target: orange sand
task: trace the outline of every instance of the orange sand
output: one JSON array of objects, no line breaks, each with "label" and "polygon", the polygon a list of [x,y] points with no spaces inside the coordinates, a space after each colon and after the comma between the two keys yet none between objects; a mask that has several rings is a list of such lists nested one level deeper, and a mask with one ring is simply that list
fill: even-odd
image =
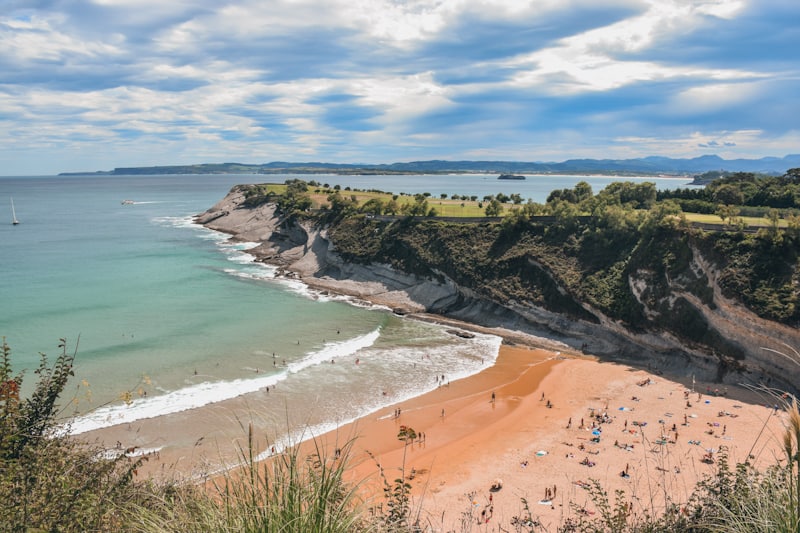
[{"label": "orange sand", "polygon": [[[374,506],[382,505],[380,467],[390,482],[402,475],[411,476],[413,504],[421,522],[437,530],[454,528],[462,518],[488,530],[499,523],[507,526],[513,517],[522,515],[522,497],[528,501],[531,512],[549,531],[563,521],[573,503],[593,513],[595,509],[581,483],[596,479],[610,495],[621,488],[632,503],[634,512],[663,510],[666,498],[679,504],[687,500],[698,479],[712,472],[715,466],[701,461],[710,449],[714,458],[724,446],[734,461],[742,461],[749,453],[764,464],[777,457],[783,416],[773,416],[773,409],[733,400],[734,390],[721,389],[718,396],[706,394],[706,384],[697,384],[687,400],[683,394],[692,388],[627,366],[584,359],[563,359],[550,352],[503,346],[496,365],[480,374],[368,417],[318,440],[332,446],[354,435],[352,481],[364,481],[363,494],[372,496]],[[425,439],[405,445],[396,437],[402,424],[425,434]],[[600,424],[600,442],[592,443],[592,414],[608,413],[609,422]],[[502,480],[502,490],[490,492],[490,488],[497,479]],[[592,467],[580,464],[585,458],[596,464]],[[549,503],[544,503],[547,488],[551,490]],[[629,478],[619,476],[627,466]],[[401,409],[399,418],[393,417],[396,408]],[[491,516],[488,525],[480,515]]]},{"label": "orange sand", "polygon": [[[390,483],[405,473],[412,486],[412,503],[420,521],[434,530],[456,530],[461,519],[472,521],[473,531],[492,531],[499,523],[507,528],[514,516],[521,516],[523,498],[528,501],[532,515],[551,531],[578,505],[592,514],[594,507],[581,484],[596,478],[610,495],[620,488],[633,503],[633,512],[663,510],[666,498],[678,503],[686,502],[698,479],[712,472],[715,466],[701,461],[709,449],[715,459],[721,447],[726,447],[733,461],[742,461],[749,453],[765,465],[779,455],[783,418],[764,405],[773,401],[735,388],[720,390],[719,396],[706,394],[706,383],[696,383],[687,408],[685,394],[692,389],[691,379],[683,384],[622,365],[561,356],[556,352],[503,345],[495,365],[472,377],[450,383],[430,393],[373,414],[316,439],[333,457],[333,449],[354,437],[349,480],[362,483],[363,494],[376,507],[383,504],[380,467]],[[258,403],[250,398],[182,413],[166,421],[155,419],[100,430],[91,436],[111,445],[119,440],[124,447],[168,445],[145,465],[141,475],[175,475],[169,472],[203,474],[245,434],[246,420],[233,438],[223,429],[233,418],[257,415]],[[607,413],[610,422],[601,424],[600,442],[592,443],[592,414]],[[426,436],[406,445],[396,438],[402,424]],[[502,490],[490,492],[491,484],[502,479]],[[548,488],[554,492],[548,503],[543,503]],[[584,459],[596,463],[591,467],[581,464]],[[629,478],[620,477],[627,464]]]}]

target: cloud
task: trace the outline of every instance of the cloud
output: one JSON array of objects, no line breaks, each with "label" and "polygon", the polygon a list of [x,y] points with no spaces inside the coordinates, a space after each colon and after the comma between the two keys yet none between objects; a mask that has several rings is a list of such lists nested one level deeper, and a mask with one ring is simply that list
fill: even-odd
[{"label": "cloud", "polygon": [[273,158],[371,162],[433,158],[461,159],[480,156],[532,160],[562,160],[570,157],[672,155],[686,157],[713,152],[728,156],[782,155],[796,150],[797,130],[792,119],[800,113],[800,57],[795,20],[800,19],[800,4],[787,0],[337,0],[231,0],[223,3],[207,0],[163,2],[154,0],[8,0],[0,12],[0,155],[4,173],[29,174],[144,164],[189,163],[231,159],[261,161]]}]

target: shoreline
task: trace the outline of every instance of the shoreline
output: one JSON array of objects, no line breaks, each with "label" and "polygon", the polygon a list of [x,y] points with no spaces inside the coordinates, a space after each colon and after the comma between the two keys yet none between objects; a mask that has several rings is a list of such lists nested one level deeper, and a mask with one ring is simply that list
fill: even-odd
[{"label": "shoreline", "polygon": [[[427,393],[386,407],[320,434],[306,433],[299,445],[303,457],[319,446],[329,459],[348,441],[353,439],[346,481],[359,485],[359,493],[371,508],[384,509],[383,484],[402,476],[411,484],[411,508],[430,530],[449,530],[466,518],[476,525],[508,524],[516,517],[524,517],[524,498],[533,517],[551,531],[580,508],[590,517],[598,512],[586,489],[596,479],[609,494],[622,489],[636,514],[659,512],[669,503],[686,503],[698,480],[712,473],[719,452],[726,449],[732,463],[749,457],[757,465],[771,464],[780,456],[783,419],[756,394],[733,387],[715,392],[711,383],[696,383],[694,387],[623,364],[561,354],[543,349],[502,343],[495,364],[469,377],[446,383]],[[238,435],[214,433],[221,421],[230,421],[232,409],[254,416],[253,405],[242,399],[232,406],[211,405],[199,409],[201,423],[183,420],[202,433],[197,443],[174,450],[154,450],[140,471],[140,476],[197,482],[222,473],[218,466],[223,447],[245,444],[247,420],[243,418]],[[424,435],[406,445],[397,438],[402,424]],[[177,426],[157,420],[156,432],[167,435]],[[269,438],[269,431],[256,430],[257,446]],[[500,478],[504,486],[494,493],[489,488]],[[138,433],[138,429],[116,427],[121,434]],[[606,421],[593,424],[600,413],[607,415]],[[598,442],[592,442],[595,429],[601,432]],[[702,461],[709,452],[713,462]],[[672,435],[671,423],[680,435]]]},{"label": "shoreline", "polygon": [[[562,522],[575,505],[590,514],[596,512],[585,487],[596,478],[609,493],[622,488],[632,499],[635,513],[664,508],[667,500],[686,501],[697,481],[714,467],[701,461],[710,448],[712,457],[725,445],[734,460],[746,458],[762,425],[769,440],[758,447],[757,460],[772,459],[780,450],[781,419],[753,393],[728,385],[724,395],[705,395],[689,388],[689,376],[650,373],[621,362],[595,360],[553,340],[501,328],[489,328],[428,313],[409,312],[407,318],[503,337],[495,364],[467,378],[447,383],[432,391],[386,407],[319,435],[304,435],[325,448],[329,456],[348,439],[355,438],[347,480],[361,484],[362,497],[380,507],[383,494],[381,471],[390,483],[404,473],[412,487],[412,509],[424,509],[418,519],[436,529],[451,527],[464,517],[488,527],[522,516],[524,497],[533,515],[548,528]],[[221,446],[234,448],[246,439],[246,420],[239,420],[241,433],[234,436],[217,431],[218,426],[241,414],[256,416],[257,404],[244,397],[224,405],[211,405],[198,409],[199,419],[181,415],[176,425],[159,420],[142,421],[156,434],[168,435],[180,424],[201,435],[174,450],[157,449],[139,475],[201,480],[217,472],[212,465],[222,459]],[[347,281],[308,279],[299,274],[286,276],[320,292],[327,291],[378,305],[387,304],[352,290]],[[140,432],[129,425],[97,431],[106,443]],[[405,446],[397,437],[401,424],[426,435]],[[608,419],[593,429],[589,425],[593,413],[604,412]],[[488,489],[500,478],[504,487],[493,493]],[[592,442],[594,429],[605,430],[598,442]],[[689,390],[692,396],[692,407],[683,407]],[[309,451],[313,441],[305,440],[300,448]],[[716,385],[696,384],[699,391]],[[679,434],[672,439],[670,421]],[[212,441],[216,444],[210,453],[204,451]],[[630,471],[625,479],[618,473]]]},{"label": "shoreline", "polygon": [[[452,528],[467,516],[475,525],[490,525],[480,514],[490,509],[495,523],[505,524],[524,515],[524,498],[533,516],[550,530],[581,508],[590,516],[598,512],[587,491],[594,479],[610,494],[622,489],[635,514],[661,512],[670,504],[684,505],[700,479],[712,473],[720,452],[727,453],[732,463],[748,459],[757,465],[771,464],[779,456],[783,417],[768,406],[747,404],[731,397],[735,391],[693,392],[683,384],[624,365],[585,358],[567,358],[542,350],[503,345],[496,364],[483,372],[385,410],[382,416],[366,417],[314,439],[330,453],[344,441],[354,437],[348,481],[360,484],[362,495],[376,508],[383,502],[383,476],[390,482],[403,475],[411,485],[411,507],[420,511],[419,521],[434,530]],[[405,446],[397,437],[401,424],[425,435]],[[503,488],[492,492],[491,487],[500,479]],[[698,391],[711,385],[696,383]]]}]

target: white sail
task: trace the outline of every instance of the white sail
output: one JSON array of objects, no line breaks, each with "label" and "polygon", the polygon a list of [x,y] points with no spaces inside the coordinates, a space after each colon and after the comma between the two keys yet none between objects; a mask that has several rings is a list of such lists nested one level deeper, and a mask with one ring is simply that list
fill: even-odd
[{"label": "white sail", "polygon": [[12,220],[12,224],[14,225],[18,225],[20,223],[19,222],[16,217],[14,205],[13,200],[11,197]]}]

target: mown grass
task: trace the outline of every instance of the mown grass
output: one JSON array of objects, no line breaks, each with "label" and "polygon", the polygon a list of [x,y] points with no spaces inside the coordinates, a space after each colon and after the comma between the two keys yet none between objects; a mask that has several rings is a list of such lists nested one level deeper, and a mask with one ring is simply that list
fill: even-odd
[{"label": "mown grass", "polygon": [[[486,217],[484,203],[478,201],[446,199],[427,197],[428,205],[436,210],[437,216],[466,218],[471,217]],[[415,203],[415,195],[397,195],[389,193],[366,191],[354,191],[340,190],[340,194],[347,197],[355,197],[359,207],[363,206],[368,200],[378,199],[385,203],[395,200],[401,209],[405,206]],[[329,204],[326,193],[310,192],[314,208],[319,209]],[[503,214],[508,213],[513,204],[503,204]]]},{"label": "mown grass", "polygon": [[[722,225],[723,222],[719,215],[712,214],[690,213],[685,213],[686,219],[691,222],[695,222],[709,224]],[[740,217],[736,217],[741,219],[747,227],[769,227],[771,223],[766,217],[752,217],[742,216]],[[780,220],[778,223],[780,228],[789,226],[786,220]]]},{"label": "mown grass", "polygon": [[[415,199],[414,195],[385,192],[326,188],[320,187],[309,187],[309,196],[312,201],[312,209],[321,209],[329,205],[328,195],[335,192],[347,197],[356,199],[359,208],[370,200],[377,199],[385,203],[394,199],[400,208],[414,203]],[[485,217],[485,203],[480,199],[475,201],[469,200],[451,199],[427,196],[428,205],[436,210],[437,216],[456,218],[468,218]],[[719,215],[685,212],[686,221],[699,223],[723,226],[724,222]],[[769,227],[771,223],[766,217],[736,216],[745,227],[762,228]],[[272,183],[260,184],[266,192],[271,192],[277,195],[286,194],[287,184]],[[504,203],[500,216],[506,216],[522,206],[511,203]],[[777,222],[779,227],[785,228],[788,224],[786,220],[781,219]],[[588,216],[589,212],[579,213]]]}]

